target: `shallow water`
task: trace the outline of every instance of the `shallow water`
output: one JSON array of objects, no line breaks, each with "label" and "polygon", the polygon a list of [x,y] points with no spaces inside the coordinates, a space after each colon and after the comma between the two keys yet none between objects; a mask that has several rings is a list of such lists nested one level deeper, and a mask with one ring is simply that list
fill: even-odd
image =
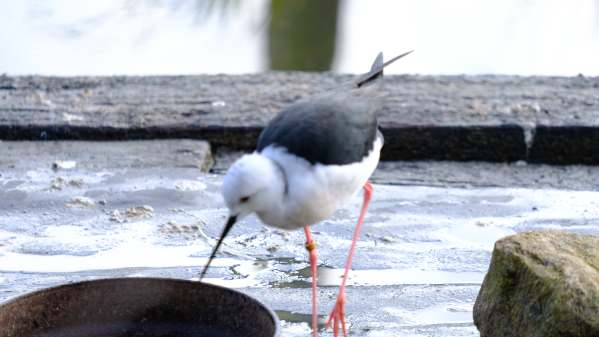
[{"label": "shallow water", "polygon": [[[184,168],[103,170],[96,172],[74,169],[56,171],[46,168],[29,170],[5,170],[0,177],[0,302],[35,289],[68,282],[105,277],[128,276],[156,276],[196,279],[227,217],[218,191],[222,177]],[[583,233],[599,234],[599,192],[497,188],[453,188],[375,185],[375,193],[357,250],[347,289],[347,309],[349,325],[354,336],[478,336],[472,321],[472,307],[489,262],[494,242],[501,237],[523,231],[556,228]],[[283,336],[305,336],[309,334],[310,310],[310,278],[302,232],[284,232],[266,228],[252,216],[232,230],[205,281],[239,289],[261,300],[278,312],[283,320]],[[361,199],[357,197],[331,219],[312,227],[319,247],[319,312],[323,322],[333,304]],[[79,183],[55,186],[58,178]]]}]

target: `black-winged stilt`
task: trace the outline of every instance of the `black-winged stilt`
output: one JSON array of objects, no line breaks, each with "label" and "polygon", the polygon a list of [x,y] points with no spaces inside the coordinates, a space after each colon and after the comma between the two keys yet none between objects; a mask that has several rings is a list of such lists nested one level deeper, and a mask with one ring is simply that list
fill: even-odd
[{"label": "black-winged stilt", "polygon": [[344,315],[345,287],[359,233],[372,193],[372,187],[368,180],[378,164],[383,138],[378,129],[377,114],[383,100],[376,85],[382,77],[384,67],[404,56],[408,55],[411,51],[384,62],[382,52],[376,58],[369,72],[338,90],[296,103],[282,110],[261,133],[256,152],[241,157],[230,167],[224,179],[222,193],[230,215],[221,235],[200,277],[202,279],[223,240],[237,221],[254,212],[267,225],[288,230],[304,229],[306,237],[306,247],[309,252],[312,277],[312,320],[313,336],[317,336],[317,303],[316,298],[317,264],[316,246],[308,226],[330,217],[337,208],[363,188],[364,192],[363,203],[345,266],[345,270],[336,303],[327,322],[327,327],[333,327],[334,335],[338,336],[340,328],[347,337]]}]

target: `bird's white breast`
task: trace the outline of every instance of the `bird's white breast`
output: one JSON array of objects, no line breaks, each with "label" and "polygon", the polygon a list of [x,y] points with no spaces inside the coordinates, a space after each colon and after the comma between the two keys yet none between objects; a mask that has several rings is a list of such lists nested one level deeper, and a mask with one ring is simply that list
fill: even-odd
[{"label": "bird's white breast", "polygon": [[258,214],[262,221],[271,226],[286,229],[295,229],[314,224],[329,217],[345,202],[357,193],[364,185],[375,170],[379,160],[382,141],[377,138],[373,144],[373,148],[362,161],[344,165],[327,165],[317,164],[313,165],[301,158],[287,152],[283,147],[270,146],[261,151],[263,155],[274,161],[279,165],[287,180],[287,189],[283,203],[279,205],[278,212],[263,212]]}]

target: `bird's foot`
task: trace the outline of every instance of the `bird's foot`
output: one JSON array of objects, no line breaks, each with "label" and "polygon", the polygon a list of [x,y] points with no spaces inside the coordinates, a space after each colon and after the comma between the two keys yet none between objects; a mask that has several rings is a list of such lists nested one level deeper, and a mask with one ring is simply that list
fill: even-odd
[{"label": "bird's foot", "polygon": [[343,291],[338,295],[336,303],[326,323],[326,327],[328,330],[331,326],[333,329],[334,337],[338,337],[339,333],[339,329],[341,328],[344,337],[348,336],[347,334],[345,318],[345,295]]}]

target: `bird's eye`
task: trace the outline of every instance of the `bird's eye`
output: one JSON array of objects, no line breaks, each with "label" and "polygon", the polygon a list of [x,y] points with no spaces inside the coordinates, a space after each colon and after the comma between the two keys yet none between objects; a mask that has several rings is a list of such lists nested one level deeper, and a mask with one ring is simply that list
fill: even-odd
[{"label": "bird's eye", "polygon": [[249,201],[250,197],[248,196],[244,197],[241,197],[239,201],[241,202],[239,203],[244,203],[248,201]]}]

